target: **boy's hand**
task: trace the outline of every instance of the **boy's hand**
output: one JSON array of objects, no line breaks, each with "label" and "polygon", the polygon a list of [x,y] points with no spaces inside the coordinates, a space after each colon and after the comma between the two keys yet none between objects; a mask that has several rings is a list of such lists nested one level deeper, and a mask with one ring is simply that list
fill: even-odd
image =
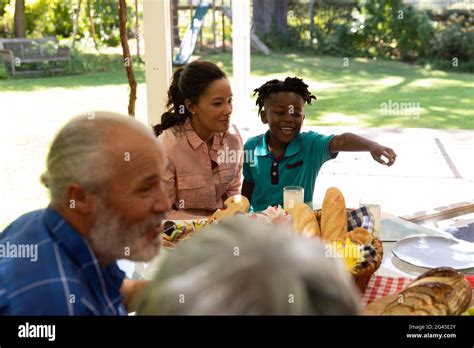
[{"label": "boy's hand", "polygon": [[[390,167],[395,161],[397,155],[396,154],[393,149],[383,146],[377,143],[372,143],[374,144],[370,146],[369,150],[374,160],[382,164],[386,165]],[[389,161],[386,161],[381,157],[383,156]]]}]

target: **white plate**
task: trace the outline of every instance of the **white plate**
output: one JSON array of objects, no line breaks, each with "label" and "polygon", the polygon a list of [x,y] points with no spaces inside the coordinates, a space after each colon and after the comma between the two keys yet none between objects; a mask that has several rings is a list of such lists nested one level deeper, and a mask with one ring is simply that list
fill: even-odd
[{"label": "white plate", "polygon": [[460,242],[442,237],[434,236],[424,236],[420,237],[412,237],[401,240],[394,245],[392,252],[400,259],[413,265],[426,268],[449,267],[460,270],[474,267],[474,244],[467,242]]}]

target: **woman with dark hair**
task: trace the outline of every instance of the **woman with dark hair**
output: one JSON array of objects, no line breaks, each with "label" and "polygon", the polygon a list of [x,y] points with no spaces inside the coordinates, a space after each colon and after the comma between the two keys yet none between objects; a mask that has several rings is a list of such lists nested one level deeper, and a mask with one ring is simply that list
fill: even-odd
[{"label": "woman with dark hair", "polygon": [[164,179],[165,188],[173,205],[173,210],[169,214],[169,219],[184,219],[211,215],[217,208],[224,208],[223,203],[227,197],[240,193],[243,143],[237,128],[229,124],[232,111],[232,91],[225,74],[216,64],[206,61],[195,61],[184,67],[178,68],[173,75],[172,82],[168,92],[167,111],[161,116],[161,124],[153,126],[159,140],[164,146],[169,160]]}]

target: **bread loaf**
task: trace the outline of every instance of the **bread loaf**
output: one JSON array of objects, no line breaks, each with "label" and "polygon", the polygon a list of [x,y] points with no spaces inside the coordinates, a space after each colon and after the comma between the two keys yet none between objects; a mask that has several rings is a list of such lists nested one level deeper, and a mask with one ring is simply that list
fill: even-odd
[{"label": "bread loaf", "polygon": [[313,211],[309,206],[304,203],[298,203],[291,212],[293,223],[293,227],[296,232],[308,237],[320,237],[321,235],[320,229],[317,221]]},{"label": "bread loaf", "polygon": [[446,267],[440,267],[428,271],[421,275],[404,290],[398,295],[397,299],[386,306],[382,314],[387,315],[459,315],[467,308],[471,300],[472,294],[471,288],[464,276],[454,269]]},{"label": "bread loaf", "polygon": [[347,233],[347,215],[344,197],[340,191],[334,187],[332,187],[327,190],[322,206],[321,215],[321,230],[322,238],[328,241],[345,240]]}]

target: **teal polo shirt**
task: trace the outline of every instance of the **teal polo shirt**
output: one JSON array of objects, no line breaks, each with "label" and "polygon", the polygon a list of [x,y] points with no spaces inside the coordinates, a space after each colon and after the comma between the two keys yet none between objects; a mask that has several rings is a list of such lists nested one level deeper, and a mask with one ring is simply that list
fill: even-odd
[{"label": "teal polo shirt", "polygon": [[264,134],[248,139],[244,146],[244,153],[243,176],[246,181],[255,184],[251,200],[251,211],[260,211],[265,209],[269,206],[283,205],[283,187],[288,186],[299,186],[304,187],[304,200],[311,205],[314,192],[315,182],[320,169],[326,161],[338,155],[330,153],[329,145],[334,135],[327,136],[311,131],[301,133],[289,143],[282,158],[275,158],[268,149],[267,142],[269,131]]}]

